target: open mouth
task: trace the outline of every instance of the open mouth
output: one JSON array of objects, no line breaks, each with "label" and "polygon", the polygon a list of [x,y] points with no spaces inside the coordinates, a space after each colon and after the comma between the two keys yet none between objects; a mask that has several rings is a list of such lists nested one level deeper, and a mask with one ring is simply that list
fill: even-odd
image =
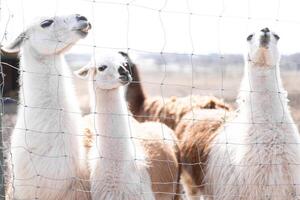
[{"label": "open mouth", "polygon": [[83,37],[88,36],[86,35],[90,32],[89,31],[91,28],[92,27],[90,23],[86,23],[82,28],[77,29],[77,32]]}]

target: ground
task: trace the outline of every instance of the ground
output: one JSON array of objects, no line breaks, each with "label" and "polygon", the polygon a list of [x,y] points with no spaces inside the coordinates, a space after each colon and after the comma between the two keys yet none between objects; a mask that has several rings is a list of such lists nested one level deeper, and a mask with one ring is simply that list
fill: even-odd
[{"label": "ground", "polygon": [[[165,70],[166,74],[160,71],[142,71],[142,83],[150,96],[160,96],[165,98],[171,96],[184,96],[192,94],[199,95],[214,95],[235,106],[235,100],[242,75],[242,70],[240,67],[239,70],[229,70],[225,71],[219,70],[199,70],[193,73],[186,71],[178,72]],[[289,104],[296,124],[300,127],[300,71],[283,71],[282,76],[284,86],[289,93],[288,97],[290,101]],[[9,139],[15,123],[16,117],[14,105],[12,104],[4,106],[6,112],[3,118],[3,123],[2,127],[3,131],[3,135],[5,150],[5,156],[9,158]],[[88,112],[88,104],[87,89],[84,82],[77,81],[77,88],[80,100],[81,100],[81,106],[84,112]]]}]

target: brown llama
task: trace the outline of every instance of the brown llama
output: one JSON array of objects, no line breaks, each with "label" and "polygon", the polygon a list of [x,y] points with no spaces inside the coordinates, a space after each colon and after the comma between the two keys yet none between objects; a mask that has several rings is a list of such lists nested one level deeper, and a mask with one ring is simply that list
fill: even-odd
[{"label": "brown llama", "polygon": [[175,131],[175,134],[178,140],[179,149],[177,153],[177,157],[182,180],[189,199],[199,199],[199,194],[203,188],[201,184],[205,175],[205,171],[204,171],[208,153],[211,145],[211,142],[214,138],[218,129],[222,126],[227,116],[232,115],[230,106],[226,104],[221,100],[213,96],[190,96],[178,98],[179,97],[173,97],[163,100],[157,97],[148,97],[145,92],[140,82],[140,76],[137,67],[130,59],[126,53],[121,53],[127,57],[129,63],[128,68],[131,72],[133,80],[131,84],[127,87],[126,97],[129,107],[135,118],[139,121],[158,121],[165,124]]},{"label": "brown llama", "polygon": [[142,86],[139,72],[136,64],[132,62],[129,56],[125,52],[120,52],[123,56],[127,57],[129,65],[127,65],[127,68],[131,73],[133,79],[132,83],[128,85],[126,93],[126,98],[130,110],[134,116],[134,118],[140,122],[149,121],[157,121],[165,124],[171,128],[171,129],[175,130],[177,125],[185,114],[193,110],[198,108],[203,109],[219,109],[230,110],[230,107],[221,100],[213,96],[202,96],[196,95],[184,97],[177,97],[173,96],[169,98],[162,99],[157,97],[148,97],[144,90]]}]

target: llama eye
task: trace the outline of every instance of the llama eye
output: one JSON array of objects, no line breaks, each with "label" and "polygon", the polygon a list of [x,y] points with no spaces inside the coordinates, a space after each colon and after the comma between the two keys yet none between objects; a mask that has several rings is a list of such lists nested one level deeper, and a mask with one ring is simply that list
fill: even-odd
[{"label": "llama eye", "polygon": [[107,67],[107,65],[103,65],[99,67],[98,66],[98,71],[104,71]]},{"label": "llama eye", "polygon": [[42,22],[41,23],[41,27],[44,28],[49,27],[52,23],[53,25],[54,20],[48,19],[50,20],[46,20]]},{"label": "llama eye", "polygon": [[278,39],[279,41],[280,37],[278,35],[273,33],[273,35],[277,41]]},{"label": "llama eye", "polygon": [[126,62],[121,65],[127,69],[127,70],[131,70],[131,68],[128,62]]},{"label": "llama eye", "polygon": [[251,34],[247,37],[247,41],[249,41],[253,38],[253,34]]}]

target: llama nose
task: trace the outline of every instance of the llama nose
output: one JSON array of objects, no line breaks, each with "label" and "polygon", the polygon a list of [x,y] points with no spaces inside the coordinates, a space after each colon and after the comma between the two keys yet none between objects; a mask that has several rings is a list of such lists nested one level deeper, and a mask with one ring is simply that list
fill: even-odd
[{"label": "llama nose", "polygon": [[76,20],[79,21],[88,21],[88,19],[84,16],[77,14],[76,16]]},{"label": "llama nose", "polygon": [[262,29],[261,32],[263,32],[263,35],[261,35],[260,40],[260,46],[264,47],[268,46],[268,45],[270,41],[270,32],[269,28],[265,27],[267,28]]},{"label": "llama nose", "polygon": [[269,31],[270,32],[269,28],[265,27],[267,28],[262,29],[261,31],[265,33],[266,35]]}]

